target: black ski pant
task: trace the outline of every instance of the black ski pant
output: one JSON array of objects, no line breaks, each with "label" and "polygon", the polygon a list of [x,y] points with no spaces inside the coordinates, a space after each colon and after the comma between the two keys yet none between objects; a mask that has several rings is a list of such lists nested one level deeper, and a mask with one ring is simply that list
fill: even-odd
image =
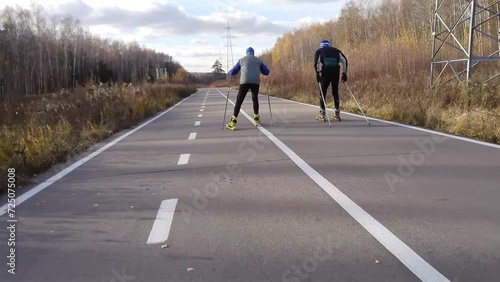
[{"label": "black ski pant", "polygon": [[[323,71],[321,77],[321,87],[323,95],[323,96],[324,97],[326,102],[326,97],[328,88],[331,84],[332,88],[332,92],[334,100],[335,109],[340,109],[339,92],[339,78],[340,80],[339,74],[340,70],[341,69],[337,68],[331,70]],[[323,111],[325,111],[325,106],[323,102],[323,98],[322,100],[320,96],[320,106]]]},{"label": "black ski pant", "polygon": [[247,83],[243,84],[240,84],[236,103],[234,109],[234,116],[237,117],[240,111],[243,102],[249,90],[251,91],[252,95],[253,106],[254,114],[258,114],[259,112],[259,105],[258,98],[259,88],[259,84],[252,84]]}]

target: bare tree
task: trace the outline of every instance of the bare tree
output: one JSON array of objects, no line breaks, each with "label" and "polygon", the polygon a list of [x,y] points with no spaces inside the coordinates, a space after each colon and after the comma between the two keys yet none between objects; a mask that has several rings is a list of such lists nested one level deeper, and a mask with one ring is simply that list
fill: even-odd
[{"label": "bare tree", "polygon": [[135,42],[127,44],[123,42],[112,41],[94,36],[86,29],[81,26],[79,21],[69,17],[61,19],[54,17],[48,18],[40,5],[33,4],[31,10],[19,7],[13,8],[8,6],[0,13],[0,79],[4,79],[6,93],[26,94],[45,93],[57,90],[62,87],[69,88],[89,82],[106,82],[110,81],[129,82],[136,82],[149,79],[152,70],[159,68],[167,68],[172,76],[179,69],[180,64],[174,62],[171,56],[148,49]]}]

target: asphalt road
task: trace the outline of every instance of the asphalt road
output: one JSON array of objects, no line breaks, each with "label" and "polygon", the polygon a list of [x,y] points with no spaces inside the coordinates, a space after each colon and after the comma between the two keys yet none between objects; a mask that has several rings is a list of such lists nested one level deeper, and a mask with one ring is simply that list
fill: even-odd
[{"label": "asphalt road", "polygon": [[[122,282],[127,281],[383,281],[500,281],[500,147],[374,120],[371,127],[361,117],[343,114],[343,122],[323,123],[314,119],[318,107],[271,98],[274,122],[272,127],[266,97],[261,95],[261,128],[256,128],[244,114],[240,115],[236,132],[221,129],[227,89],[202,89],[141,127],[128,131],[95,146],[70,168],[69,163],[54,169],[39,178],[49,179],[22,196],[17,194],[15,246],[15,275],[8,273],[9,237],[7,214],[2,206],[0,241],[2,264],[1,281],[76,281]],[[247,97],[242,110],[252,117],[251,97]],[[234,107],[229,103],[226,123]],[[230,100],[235,101],[235,92],[231,91]]]}]

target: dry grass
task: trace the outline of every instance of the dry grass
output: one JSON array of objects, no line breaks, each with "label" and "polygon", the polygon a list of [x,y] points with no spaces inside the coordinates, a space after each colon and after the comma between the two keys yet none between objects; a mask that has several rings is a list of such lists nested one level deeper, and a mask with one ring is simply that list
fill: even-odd
[{"label": "dry grass", "polygon": [[[313,56],[321,39],[331,39],[333,45],[343,51],[349,61],[349,81],[357,98],[368,115],[381,118],[479,139],[500,144],[500,99],[498,79],[492,80],[488,87],[477,83],[470,85],[448,84],[442,85],[436,90],[429,89],[429,62],[432,46],[427,24],[425,22],[433,5],[428,1],[350,1],[344,7],[336,20],[304,27],[285,34],[278,39],[272,50],[260,57],[271,69],[270,79],[273,85],[273,93],[278,96],[314,104],[319,104],[319,89],[314,77]],[[498,62],[480,63],[473,70],[473,77],[479,81],[483,81],[500,71]],[[486,56],[499,49],[496,44],[490,44],[488,37],[478,37],[476,42],[481,48],[475,52],[477,56]],[[344,86],[341,86],[341,103],[344,111],[360,113]],[[461,54],[454,48],[445,45],[437,59],[460,58]],[[462,42],[467,41],[468,31],[466,25],[457,27],[458,40]],[[442,81],[448,80],[453,73],[450,69],[443,71]],[[457,17],[455,9],[450,10],[451,6],[447,6],[447,17]],[[455,71],[466,67],[465,63],[461,64],[453,64]],[[485,25],[482,31],[488,31]],[[438,74],[442,69],[436,68]]]},{"label": "dry grass", "polygon": [[[41,96],[32,96],[9,102],[3,102],[2,106],[5,110],[0,115],[0,170],[4,172],[9,167],[16,167],[18,181],[25,182],[35,174],[42,172],[57,163],[66,161],[70,157],[86,149],[90,146],[116,132],[129,127],[167,107],[172,105],[181,99],[196,91],[196,89],[180,85],[156,84],[145,84],[138,86],[93,87],[87,90],[83,88],[79,89],[72,93],[63,90],[61,93]],[[3,178],[7,175],[3,172],[0,176],[0,182],[6,183]]]},{"label": "dry grass", "polygon": [[[367,115],[379,118],[432,129],[500,144],[500,91],[498,86],[492,85],[473,84],[469,87],[465,85],[444,85],[434,90],[426,88],[422,83],[392,81],[388,80],[356,81],[350,85],[358,101]],[[296,89],[292,91],[282,85],[273,87],[271,91],[273,95],[293,100],[314,104],[319,104],[319,93],[318,86],[311,83],[307,90]],[[341,106],[342,110],[360,114],[359,110],[344,86],[340,85]],[[329,106],[333,107],[329,88]]]}]

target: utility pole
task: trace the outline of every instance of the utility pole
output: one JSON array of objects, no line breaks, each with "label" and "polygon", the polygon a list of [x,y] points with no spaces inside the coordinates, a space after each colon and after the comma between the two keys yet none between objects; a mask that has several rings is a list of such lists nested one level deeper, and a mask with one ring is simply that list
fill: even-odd
[{"label": "utility pole", "polygon": [[233,52],[232,47],[233,47],[232,42],[232,38],[233,38],[236,36],[232,36],[231,33],[231,29],[233,29],[230,25],[229,19],[227,22],[226,32],[226,36],[222,37],[227,39],[227,41],[226,45],[227,49],[226,54],[227,52],[226,69],[227,67],[226,73],[228,73],[230,69],[234,64]]},{"label": "utility pole", "polygon": [[[469,83],[472,80],[474,69],[480,66],[481,63],[488,62],[500,62],[500,49],[480,52],[478,41],[483,41],[492,40],[500,45],[500,27],[497,35],[490,30],[484,28],[485,24],[495,20],[500,22],[500,14],[498,11],[498,5],[500,5],[500,0],[496,1],[470,0],[462,0],[462,2],[449,0],[435,0],[435,6],[432,31],[432,52],[431,65],[430,86],[434,87],[447,70],[451,71],[450,78],[442,83],[446,83],[455,79],[460,83],[463,79]],[[453,20],[449,15],[452,4],[456,4],[456,2],[462,3],[457,7],[461,13],[459,17]],[[485,80],[484,84],[494,80],[496,78],[500,78],[500,71]],[[468,32],[466,37],[461,36],[464,31]],[[448,52],[451,50],[455,50],[455,52]],[[497,5],[497,10],[493,9]]]}]

